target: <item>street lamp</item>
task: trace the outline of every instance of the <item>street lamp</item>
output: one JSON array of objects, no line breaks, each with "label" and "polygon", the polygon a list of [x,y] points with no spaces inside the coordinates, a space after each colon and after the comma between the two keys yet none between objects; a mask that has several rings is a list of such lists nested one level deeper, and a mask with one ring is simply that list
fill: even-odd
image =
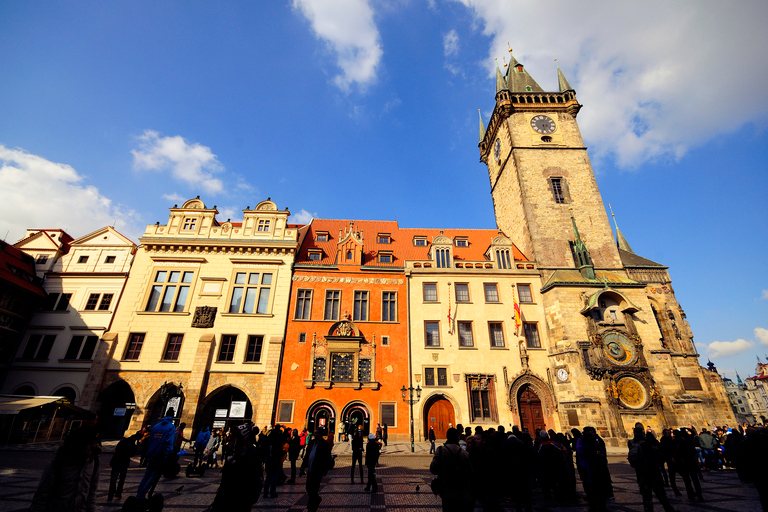
[{"label": "street lamp", "polygon": [[[418,385],[415,389],[410,385],[407,389],[404,385],[401,389],[402,399],[409,404],[410,414],[410,430],[411,452],[415,452],[414,439],[414,424],[413,405],[420,400],[421,389]],[[414,391],[415,393],[415,399],[414,396]]]}]

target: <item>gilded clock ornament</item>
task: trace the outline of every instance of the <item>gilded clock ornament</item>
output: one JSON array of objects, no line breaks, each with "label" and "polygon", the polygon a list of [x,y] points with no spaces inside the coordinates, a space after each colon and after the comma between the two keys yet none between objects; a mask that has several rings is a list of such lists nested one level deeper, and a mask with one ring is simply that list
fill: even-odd
[{"label": "gilded clock ornament", "polygon": [[635,345],[628,336],[618,331],[611,331],[602,335],[602,348],[605,355],[612,363],[619,365],[629,365],[634,361],[635,357],[636,349]]},{"label": "gilded clock ornament", "polygon": [[648,393],[644,385],[636,378],[627,376],[619,379],[616,385],[619,400],[621,404],[628,408],[635,409],[641,409],[646,405],[648,397]]},{"label": "gilded clock ornament", "polygon": [[556,124],[550,117],[543,115],[536,115],[531,120],[531,127],[537,132],[543,134],[550,134],[554,132],[556,128]]}]

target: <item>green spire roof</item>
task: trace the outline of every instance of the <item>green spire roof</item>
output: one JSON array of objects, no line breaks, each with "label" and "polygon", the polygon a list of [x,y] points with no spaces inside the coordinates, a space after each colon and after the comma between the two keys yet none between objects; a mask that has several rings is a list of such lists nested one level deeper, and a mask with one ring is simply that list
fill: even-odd
[{"label": "green spire roof", "polygon": [[507,70],[506,79],[508,89],[512,92],[545,92],[539,85],[525,70],[522,64],[518,62],[510,51],[510,63]]},{"label": "green spire roof", "polygon": [[497,70],[496,77],[496,94],[503,90],[508,90],[507,82],[504,78],[497,64],[496,72]]},{"label": "green spire roof", "polygon": [[558,81],[560,92],[564,92],[570,90],[575,90],[571,87],[558,65],[557,69],[558,77]]},{"label": "green spire roof", "polygon": [[583,241],[582,241],[573,215],[571,214],[572,225],[575,239],[573,247],[574,254],[576,259],[576,263],[582,275],[588,279],[595,279],[594,266],[587,248]]},{"label": "green spire roof", "polygon": [[486,132],[480,109],[478,109],[479,119],[479,141],[481,142],[484,140]]},{"label": "green spire roof", "polygon": [[611,205],[609,203],[609,210],[610,208],[612,218],[613,218],[616,230],[617,247],[623,250],[634,254],[634,252],[621,232],[618,226],[615,218],[615,214],[613,213]]}]

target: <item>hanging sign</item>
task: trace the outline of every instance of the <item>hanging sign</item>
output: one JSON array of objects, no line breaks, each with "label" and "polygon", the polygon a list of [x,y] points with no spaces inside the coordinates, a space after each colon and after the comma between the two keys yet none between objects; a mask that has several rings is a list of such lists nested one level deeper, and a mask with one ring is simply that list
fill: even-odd
[{"label": "hanging sign", "polygon": [[228,414],[228,410],[226,409],[216,409],[215,413],[215,417],[218,418],[226,418]]},{"label": "hanging sign", "polygon": [[226,422],[222,420],[218,420],[213,422],[213,428],[224,428],[226,424]]},{"label": "hanging sign", "polygon": [[176,416],[180,416],[181,397],[174,397],[169,399],[165,411],[166,416],[172,408],[174,411]]},{"label": "hanging sign", "polygon": [[244,418],[246,409],[246,401],[232,401],[230,409],[230,418]]}]

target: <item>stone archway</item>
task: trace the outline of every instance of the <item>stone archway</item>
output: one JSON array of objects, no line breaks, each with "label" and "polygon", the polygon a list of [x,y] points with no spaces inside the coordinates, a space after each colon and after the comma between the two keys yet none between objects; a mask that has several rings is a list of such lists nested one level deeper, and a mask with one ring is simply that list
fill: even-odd
[{"label": "stone archway", "polygon": [[339,425],[339,429],[343,428],[345,434],[351,435],[355,432],[360,431],[364,437],[370,433],[372,416],[369,406],[364,402],[358,401],[354,401],[349,403],[343,408]]},{"label": "stone archway", "polygon": [[98,412],[99,429],[102,437],[107,438],[119,438],[123,436],[129,425],[136,406],[134,393],[130,385],[125,380],[117,380],[102,390],[98,398],[100,405]]},{"label": "stone archway", "polygon": [[[543,380],[531,373],[526,373],[513,380],[508,393],[508,404],[521,427],[526,426],[523,422],[523,408],[533,423],[541,422],[547,428],[559,429],[559,423],[556,423],[556,405],[554,399],[554,394],[550,386]],[[541,420],[536,419],[535,414],[540,409]]]},{"label": "stone archway", "polygon": [[308,410],[306,421],[308,427],[308,431],[313,432],[320,427],[324,429],[326,434],[331,432],[335,432],[337,419],[336,408],[329,402],[324,400],[314,403]]},{"label": "stone archway", "polygon": [[[237,425],[252,420],[253,412],[252,404],[246,393],[237,387],[231,385],[227,385],[219,388],[210,393],[204,400],[199,413],[195,415],[193,429],[196,431],[205,426],[213,428],[222,428],[226,426]],[[265,427],[261,424],[260,428]]]},{"label": "stone archway", "polygon": [[448,397],[442,394],[434,394],[426,399],[424,403],[422,416],[424,437],[426,437],[431,426],[434,430],[435,434],[438,439],[445,439],[448,428],[456,427],[456,411],[452,402]]}]

